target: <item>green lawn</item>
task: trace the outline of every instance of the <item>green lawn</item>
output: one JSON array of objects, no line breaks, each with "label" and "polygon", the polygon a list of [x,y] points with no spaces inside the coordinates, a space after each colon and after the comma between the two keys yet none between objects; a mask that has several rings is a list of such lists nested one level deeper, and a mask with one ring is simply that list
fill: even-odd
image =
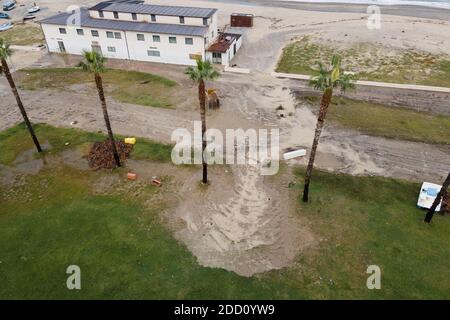
[{"label": "green lawn", "polygon": [[[45,154],[55,154],[73,148],[79,148],[83,150],[87,150],[92,142],[101,141],[105,140],[105,136],[98,133],[86,132],[75,128],[69,129],[53,127],[45,124],[35,124],[33,127],[41,144],[48,143],[51,145],[51,149],[45,152]],[[10,165],[17,157],[20,154],[27,150],[34,148],[34,145],[24,124],[20,124],[0,133],[0,164],[5,165]],[[145,138],[139,138],[138,142],[133,149],[133,157],[136,159],[149,159],[155,161],[169,162],[171,159],[171,152],[172,146],[158,143]],[[123,139],[123,136],[115,135],[116,139]]]},{"label": "green lawn", "polygon": [[344,70],[354,72],[360,80],[367,80],[383,82],[415,84],[450,87],[450,58],[413,50],[403,51],[380,47],[365,43],[358,43],[346,49],[338,49],[330,45],[326,45],[313,42],[306,36],[288,45],[284,48],[276,69],[277,72],[292,73],[311,75],[317,75],[317,62],[329,63],[333,54],[337,53],[341,55]]},{"label": "green lawn", "polygon": [[29,45],[44,44],[44,36],[40,27],[38,24],[30,23],[24,24],[15,24],[13,28],[6,31],[0,32],[0,38],[2,38],[8,43],[14,45]]},{"label": "green lawn", "polygon": [[[319,242],[315,249],[304,252],[292,267],[247,278],[219,269],[201,267],[183,245],[177,242],[161,221],[159,210],[167,206],[165,195],[172,192],[174,186],[167,184],[160,188],[124,182],[129,187],[110,193],[94,193],[95,182],[108,175],[123,175],[124,171],[85,171],[62,165],[46,167],[37,175],[25,177],[21,184],[11,187],[0,185],[0,299],[23,298],[52,298],[73,299],[90,298],[221,299],[374,298],[413,298],[450,299],[450,253],[448,249],[450,221],[448,217],[436,215],[431,225],[421,223],[424,212],[415,207],[419,185],[415,183],[374,177],[357,177],[314,171],[311,188],[311,201],[308,205],[298,202],[297,214],[304,218]],[[58,141],[71,140],[70,149],[101,137],[69,129],[55,129],[48,126],[39,126],[38,134],[55,144],[52,156],[57,157]],[[22,125],[0,135],[0,147],[24,149],[25,131]],[[382,290],[374,291],[366,289],[366,267],[372,264],[380,265],[382,272]],[[82,287],[79,292],[66,289],[66,267],[73,264],[80,266]],[[298,170],[294,179],[298,182],[291,186],[292,193],[300,197],[302,170]]]},{"label": "green lawn", "polygon": [[[177,93],[179,88],[176,82],[160,76],[136,71],[131,71],[115,69],[107,69],[102,75],[106,93],[110,95],[116,100],[121,102],[163,108],[169,108],[174,106],[179,100]],[[31,68],[18,71],[17,76],[20,87],[27,90],[48,89],[66,89],[74,85],[89,84],[92,90],[96,90],[94,78],[91,74],[83,72],[80,68]]]},{"label": "green lawn", "polygon": [[[446,115],[436,115],[425,112],[420,112],[405,108],[384,106],[380,104],[351,99],[340,97],[334,97],[327,115],[327,121],[342,126],[346,128],[355,129],[365,134],[412,141],[416,141],[437,144],[450,144],[450,116]],[[298,99],[308,102],[306,103],[315,109],[319,107],[319,97],[307,96]]]}]

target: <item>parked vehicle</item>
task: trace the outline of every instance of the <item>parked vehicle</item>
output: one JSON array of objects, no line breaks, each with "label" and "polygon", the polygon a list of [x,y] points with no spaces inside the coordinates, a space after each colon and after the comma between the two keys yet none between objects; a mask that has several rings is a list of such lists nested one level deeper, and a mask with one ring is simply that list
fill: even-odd
[{"label": "parked vehicle", "polygon": [[0,19],[10,19],[10,16],[6,13],[0,12]]},{"label": "parked vehicle", "polygon": [[3,9],[4,11],[8,11],[12,10],[16,7],[16,3],[15,0],[4,0],[3,3]]},{"label": "parked vehicle", "polygon": [[11,22],[9,22],[7,23],[1,24],[0,27],[0,32],[3,31],[5,31],[12,28],[13,26]]}]

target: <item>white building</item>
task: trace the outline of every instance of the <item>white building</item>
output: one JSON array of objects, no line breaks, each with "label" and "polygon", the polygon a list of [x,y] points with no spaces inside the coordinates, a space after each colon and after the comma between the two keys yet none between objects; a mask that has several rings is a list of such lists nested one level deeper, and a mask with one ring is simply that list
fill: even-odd
[{"label": "white building", "polygon": [[[95,50],[102,53],[105,57],[113,58],[187,65],[194,65],[197,58],[214,60],[214,62],[228,65],[231,58],[240,46],[232,44],[230,51],[223,52],[223,45],[218,48],[222,51],[214,53],[207,48],[215,49],[213,44],[223,39],[223,34],[219,36],[217,27],[218,23],[217,9],[188,7],[164,6],[144,4],[143,1],[125,0],[109,0],[98,4],[88,9],[82,8],[79,15],[75,13],[62,13],[40,21],[49,52],[60,52],[79,55],[84,51]],[[223,55],[223,59],[217,58]]]},{"label": "white building", "polygon": [[231,61],[241,46],[242,44],[242,37],[240,34],[228,33],[221,33],[211,45],[209,45],[206,51],[206,59],[216,64],[221,64],[227,66],[231,65]]}]

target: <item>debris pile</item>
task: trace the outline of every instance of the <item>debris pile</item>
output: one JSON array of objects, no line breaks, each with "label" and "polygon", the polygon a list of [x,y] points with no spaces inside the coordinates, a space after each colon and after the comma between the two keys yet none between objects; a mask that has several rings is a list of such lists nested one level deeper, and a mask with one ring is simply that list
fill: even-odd
[{"label": "debris pile", "polygon": [[[112,169],[116,167],[116,165],[113,154],[111,146],[111,142],[109,140],[101,142],[97,142],[93,144],[90,151],[86,157],[88,161],[90,167],[95,170],[103,168],[108,169]],[[133,146],[132,144],[128,144],[121,141],[115,141],[116,146],[121,162],[123,162],[129,157],[132,150]]]}]

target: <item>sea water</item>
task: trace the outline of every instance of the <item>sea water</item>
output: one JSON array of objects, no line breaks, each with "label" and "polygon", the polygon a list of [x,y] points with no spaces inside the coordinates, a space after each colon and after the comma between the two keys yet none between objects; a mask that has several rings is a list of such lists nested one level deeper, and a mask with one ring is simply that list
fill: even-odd
[{"label": "sea water", "polygon": [[353,3],[357,4],[359,3],[363,4],[384,5],[414,5],[431,7],[442,8],[450,9],[450,0],[283,0],[286,1],[302,2],[317,3]]}]

